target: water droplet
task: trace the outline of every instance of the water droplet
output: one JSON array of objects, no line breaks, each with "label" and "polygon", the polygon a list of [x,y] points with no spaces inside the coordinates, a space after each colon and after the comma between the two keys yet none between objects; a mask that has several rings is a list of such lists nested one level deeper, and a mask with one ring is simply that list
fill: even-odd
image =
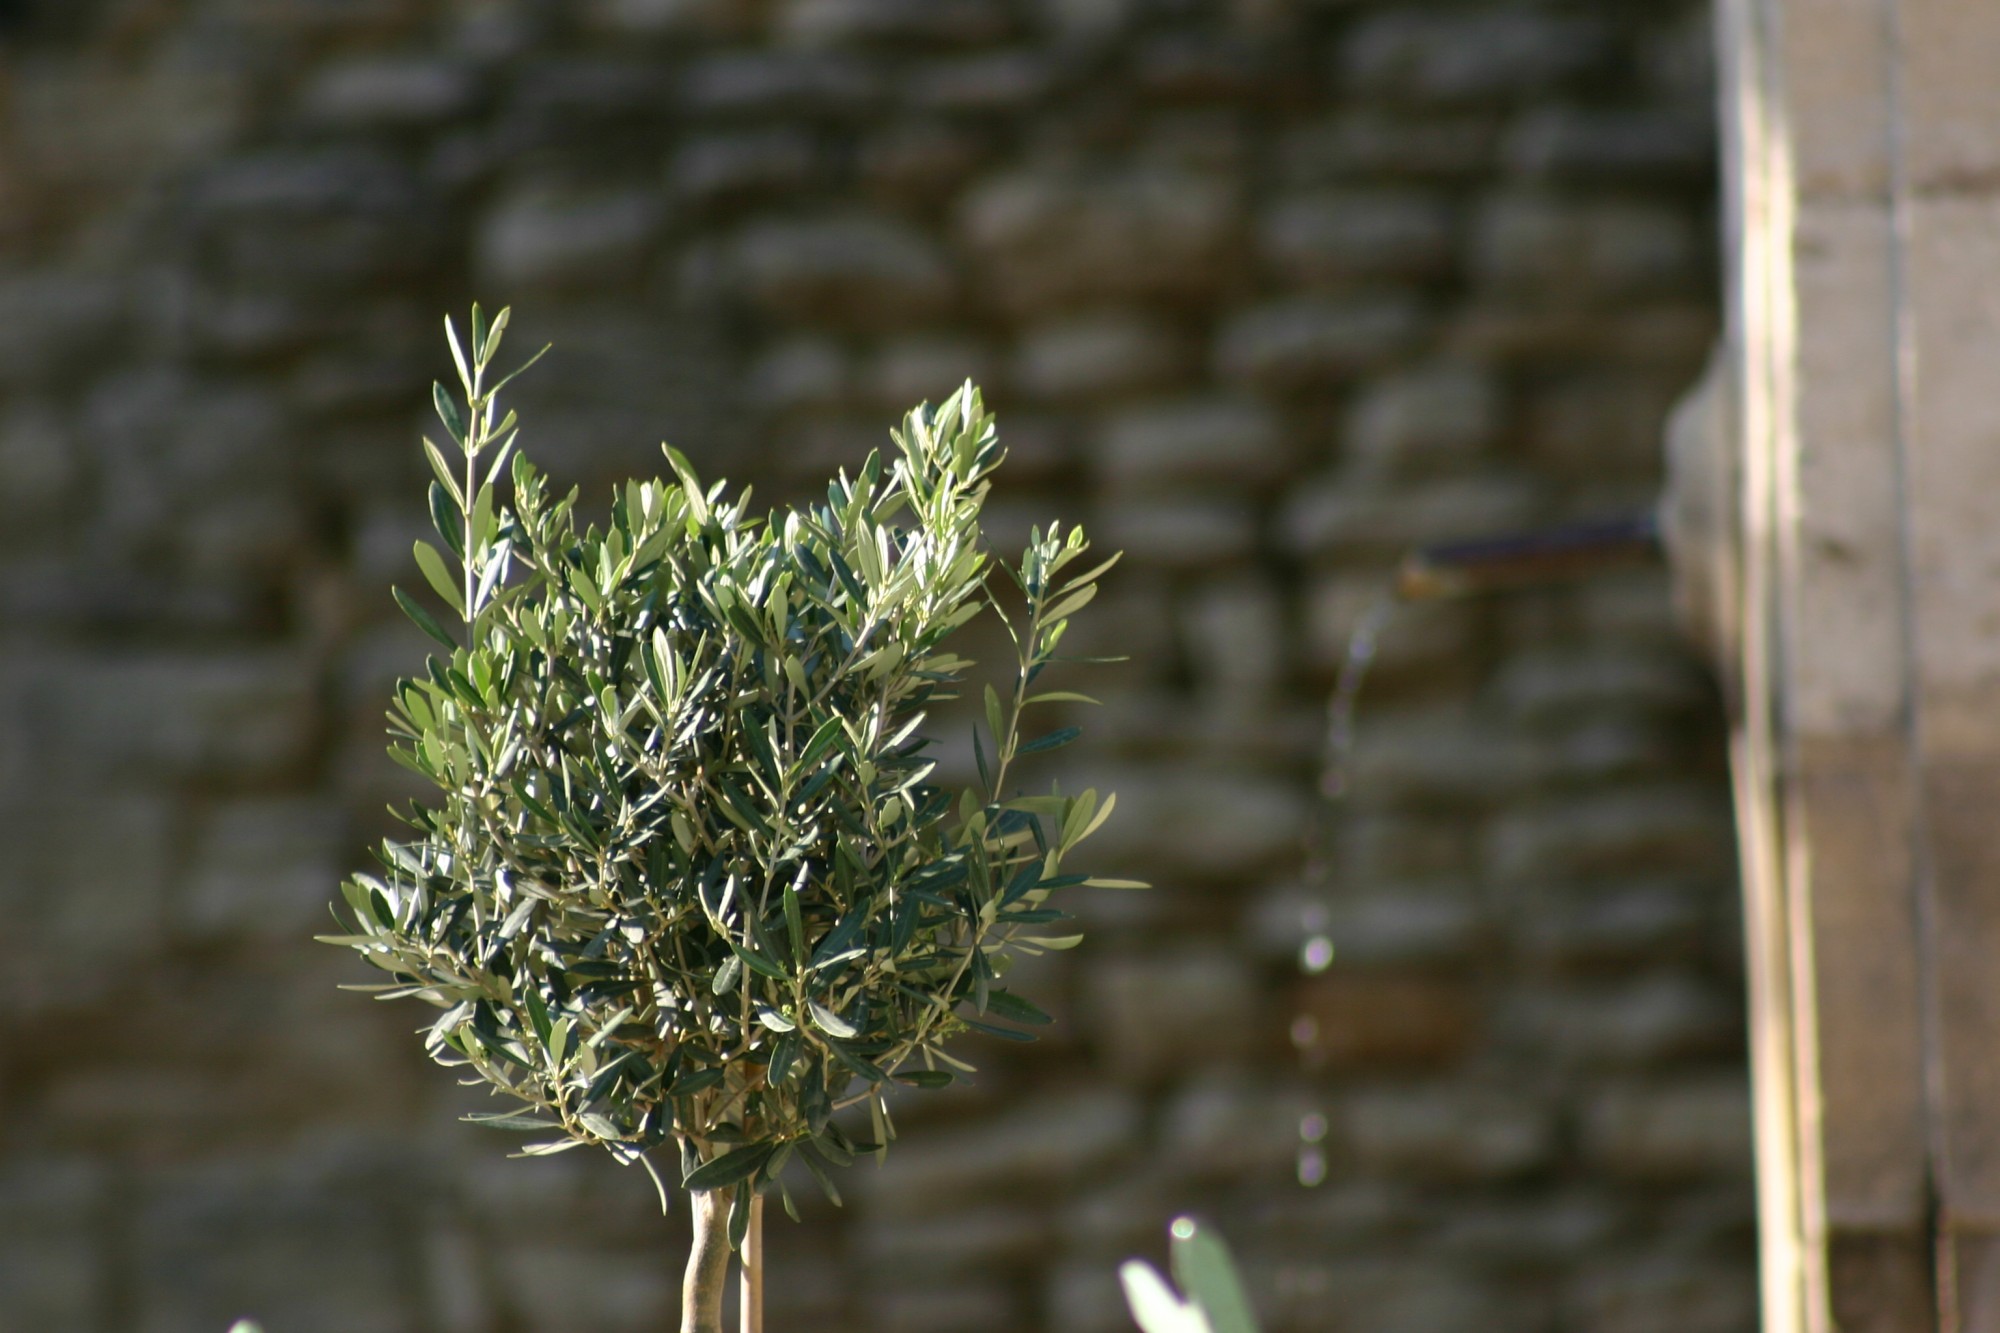
[{"label": "water droplet", "polygon": [[1318,1143],[1325,1138],[1328,1126],[1325,1116],[1317,1112],[1310,1112],[1301,1118],[1299,1132],[1301,1140],[1306,1143]]},{"label": "water droplet", "polygon": [[1307,1146],[1300,1151],[1297,1161],[1297,1175],[1300,1184],[1307,1188],[1314,1188],[1323,1183],[1327,1174],[1326,1154],[1316,1146]]},{"label": "water droplet", "polygon": [[1325,971],[1330,965],[1334,956],[1334,945],[1326,935],[1314,935],[1303,944],[1300,955],[1300,969],[1309,975],[1315,975]]},{"label": "water droplet", "polygon": [[1316,1018],[1308,1014],[1299,1014],[1293,1020],[1290,1027],[1290,1038],[1294,1046],[1303,1050],[1311,1048],[1317,1043],[1319,1035],[1319,1026]]}]

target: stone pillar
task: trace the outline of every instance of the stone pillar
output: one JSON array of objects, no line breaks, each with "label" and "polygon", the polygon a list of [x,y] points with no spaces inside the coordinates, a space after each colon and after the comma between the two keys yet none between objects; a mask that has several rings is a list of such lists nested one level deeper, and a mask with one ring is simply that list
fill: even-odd
[{"label": "stone pillar", "polygon": [[1990,0],[1719,0],[1729,276],[1727,351],[1740,504],[1740,623],[1731,628],[1735,745],[1750,954],[1767,1331],[1782,1333],[2000,1329],[2000,4]]}]

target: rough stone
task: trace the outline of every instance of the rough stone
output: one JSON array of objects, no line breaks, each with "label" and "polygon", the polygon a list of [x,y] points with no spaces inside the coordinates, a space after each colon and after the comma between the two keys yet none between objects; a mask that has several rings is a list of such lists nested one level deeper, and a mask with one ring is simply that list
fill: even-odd
[{"label": "rough stone", "polygon": [[1544,1052],[1566,1064],[1614,1064],[1660,1067],[1684,1058],[1727,1051],[1741,1022],[1739,1007],[1724,1000],[1712,985],[1678,975],[1641,976],[1637,979],[1603,984],[1536,988],[1515,996],[1496,1018],[1497,1029],[1524,1048]]},{"label": "rough stone", "polygon": [[656,203],[648,194],[630,193],[578,198],[542,187],[528,187],[497,202],[484,224],[477,245],[477,265],[490,280],[515,288],[629,281],[644,257],[661,221]]},{"label": "rough stone", "polygon": [[879,1170],[855,1179],[855,1187],[873,1210],[900,1214],[956,1211],[960,1200],[972,1191],[988,1198],[1001,1191],[1027,1189],[1104,1173],[1128,1157],[1138,1125],[1138,1103],[1127,1093],[1106,1088],[1044,1093],[1035,1106],[985,1117],[954,1127],[935,1127],[931,1133],[899,1143]]},{"label": "rough stone", "polygon": [[1109,315],[1071,319],[1033,327],[1023,333],[1014,363],[1013,378],[1019,389],[1042,397],[1068,402],[1117,397],[1164,386],[1185,370],[1188,358],[1179,339],[1156,322],[1127,316]]},{"label": "rough stone", "polygon": [[1124,551],[1132,565],[1183,569],[1210,570],[1246,559],[1254,552],[1257,535],[1257,514],[1247,502],[1228,498],[1136,497],[1109,511],[1096,525],[1108,548]]},{"label": "rough stone", "polygon": [[1348,35],[1339,53],[1339,71],[1355,93],[1422,103],[1456,103],[1545,92],[1593,67],[1601,58],[1607,36],[1601,24],[1593,19],[1524,8],[1446,12],[1414,8],[1394,9],[1363,19]]},{"label": "rough stone", "polygon": [[1480,368],[1446,363],[1418,368],[1372,383],[1356,399],[1344,416],[1339,432],[1342,460],[1356,475],[1368,478],[1422,476],[1475,465],[1501,433],[1504,402],[1494,376]]},{"label": "rough stone", "polygon": [[1005,35],[1008,25],[1004,7],[990,0],[784,0],[775,26],[781,38],[812,47],[874,42],[967,44],[989,41]]},{"label": "rough stone", "polygon": [[1344,1099],[1337,1121],[1359,1170],[1442,1180],[1464,1180],[1516,1175],[1535,1169],[1547,1161],[1555,1150],[1555,1127],[1545,1109],[1503,1096],[1429,1087],[1404,1090],[1359,1092]]},{"label": "rough stone", "polygon": [[1686,217],[1665,209],[1613,201],[1584,203],[1541,194],[1508,194],[1495,199],[1480,213],[1472,243],[1473,274],[1481,281],[1503,291],[1530,294],[1541,303],[1602,300],[1675,290],[1696,279],[1699,249]]},{"label": "rough stone", "polygon": [[1246,1060],[1271,1042],[1271,1024],[1261,1011],[1250,972],[1240,959],[1218,951],[1184,951],[1173,954],[1097,958],[1085,975],[1084,1006],[1104,1064],[1129,1080],[1165,1077],[1221,1062]]},{"label": "rough stone", "polygon": [[374,129],[421,125],[447,120],[466,110],[477,91],[469,71],[444,62],[390,58],[374,58],[344,61],[323,69],[306,88],[300,101],[306,118],[334,128]]},{"label": "rough stone", "polygon": [[[1035,1047],[966,1038],[979,1075],[940,1094],[899,1091],[888,1162],[842,1173],[843,1211],[794,1175],[803,1225],[771,1219],[772,1327],[1129,1330],[1116,1264],[1165,1254],[1165,1222],[1194,1207],[1236,1242],[1270,1333],[1530,1333],[1751,1327],[1753,1206],[1741,1136],[1740,970],[1719,707],[1676,641],[1664,578],[1650,572],[1397,610],[1360,701],[1356,779],[1338,804],[1313,798],[1327,700],[1351,630],[1410,546],[1653,502],[1658,421],[1715,334],[1704,8],[1320,0],[618,0],[32,3],[0,64],[0,491],[11,503],[0,554],[0,952],[0,1329],[220,1329],[247,1313],[286,1333],[653,1328],[670,1318],[685,1210],[661,1221],[649,1182],[596,1153],[524,1161],[452,1117],[493,1104],[422,1060],[413,1009],[338,993],[371,971],[308,938],[339,879],[419,785],[380,752],[389,680],[420,668],[428,644],[385,597],[421,533],[428,382],[451,376],[436,319],[472,296],[516,306],[511,355],[555,347],[509,394],[529,452],[598,522],[610,480],[659,470],[658,439],[771,504],[814,498],[915,400],[978,376],[1010,454],[986,515],[1000,548],[1055,516],[1128,553],[1062,649],[1131,660],[1049,675],[1106,703],[1049,710],[1086,731],[1020,779],[1118,790],[1121,806],[1075,867],[1156,881],[1151,892],[1075,891],[1084,949],[1021,962],[1008,979],[1058,1018]],[[937,710],[941,783],[972,781],[973,692]],[[1010,651],[991,617],[965,643],[984,672]]]},{"label": "rough stone", "polygon": [[1122,412],[1108,422],[1095,456],[1107,483],[1125,492],[1155,492],[1188,483],[1247,487],[1279,475],[1285,463],[1285,442],[1278,417],[1252,397],[1220,397],[1151,403]]},{"label": "rough stone", "polygon": [[672,157],[668,169],[668,185],[679,198],[693,204],[742,203],[770,198],[811,185],[821,166],[821,153],[811,137],[795,127],[782,127],[703,136],[683,144]]},{"label": "rough stone", "polygon": [[347,845],[344,814],[326,802],[293,798],[262,798],[228,803],[209,812],[198,836],[178,925],[196,937],[246,933],[264,938],[301,935],[325,920],[329,885],[339,881],[339,856]]},{"label": "rough stone", "polygon": [[1570,106],[1541,108],[1522,117],[1508,132],[1501,153],[1515,172],[1528,175],[1657,179],[1665,175],[1703,172],[1713,157],[1714,128],[1707,117],[1681,110],[1603,111]]},{"label": "rough stone", "polygon": [[1239,217],[1235,193],[1226,181],[1181,171],[1140,168],[1084,176],[1024,171],[981,183],[970,192],[960,210],[960,229],[979,262],[985,290],[1006,308],[1025,313],[1073,306],[1081,302],[1143,298],[1195,299],[1210,293],[1223,279]]},{"label": "rough stone", "polygon": [[1607,1170],[1636,1177],[1738,1176],[1748,1164],[1751,1150],[1749,1093],[1746,1074],[1677,1080],[1655,1085],[1634,1085],[1606,1090],[1592,1100],[1584,1125],[1584,1146],[1591,1159]]},{"label": "rough stone", "polygon": [[870,107],[879,97],[880,82],[871,66],[847,56],[809,52],[751,50],[706,55],[688,64],[679,89],[687,105],[696,112],[728,116],[853,115]]},{"label": "rough stone", "polygon": [[1290,1036],[1308,1066],[1346,1070],[1436,1068],[1462,1057],[1479,1037],[1480,1018],[1474,994],[1467,984],[1446,974],[1424,971],[1342,969],[1307,979],[1296,988]]},{"label": "rough stone", "polygon": [[1652,790],[1637,788],[1565,796],[1559,803],[1527,808],[1504,816],[1489,829],[1487,856],[1495,874],[1512,882],[1621,872],[1725,874],[1729,865],[1728,810],[1714,797],[1681,787]]},{"label": "rough stone", "polygon": [[1293,491],[1280,522],[1288,547],[1305,555],[1338,551],[1344,548],[1385,548],[1395,555],[1435,542],[1484,536],[1524,527],[1537,511],[1539,486],[1529,477],[1497,471],[1463,472],[1391,491],[1367,489],[1333,476],[1304,484]]},{"label": "rough stone", "polygon": [[1320,191],[1281,199],[1260,218],[1257,237],[1259,253],[1275,277],[1285,286],[1341,286],[1367,279],[1423,279],[1440,273],[1452,258],[1450,212],[1441,200],[1410,192]]},{"label": "rough stone", "polygon": [[765,220],[744,230],[734,256],[748,293],[769,312],[807,321],[873,327],[919,318],[937,312],[953,295],[953,274],[933,242],[913,229],[886,218],[867,215],[844,215],[804,221]]},{"label": "rough stone", "polygon": [[1311,298],[1292,298],[1251,309],[1231,320],[1219,333],[1215,355],[1217,368],[1224,378],[1276,390],[1325,390],[1339,386],[1360,372],[1388,361],[1412,344],[1424,326],[1422,307],[1406,295],[1335,303]]},{"label": "rough stone", "polygon": [[1286,178],[1294,185],[1311,186],[1352,179],[1450,179],[1480,174],[1490,167],[1496,133],[1490,118],[1477,115],[1400,115],[1365,109],[1345,110],[1292,129],[1280,143],[1280,158]]}]

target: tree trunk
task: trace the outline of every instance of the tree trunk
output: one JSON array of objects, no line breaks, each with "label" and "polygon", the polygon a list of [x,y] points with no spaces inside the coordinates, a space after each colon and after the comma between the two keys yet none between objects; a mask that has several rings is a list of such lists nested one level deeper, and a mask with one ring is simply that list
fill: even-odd
[{"label": "tree trunk", "polygon": [[690,1191],[693,1238],[683,1285],[681,1333],[723,1333],[723,1304],[730,1254],[727,1231],[729,1191]]},{"label": "tree trunk", "polygon": [[740,1333],[763,1333],[763,1278],[764,1256],[762,1231],[764,1198],[760,1195],[752,1195],[747,1231],[739,1258],[740,1284],[739,1290],[740,1310]]}]

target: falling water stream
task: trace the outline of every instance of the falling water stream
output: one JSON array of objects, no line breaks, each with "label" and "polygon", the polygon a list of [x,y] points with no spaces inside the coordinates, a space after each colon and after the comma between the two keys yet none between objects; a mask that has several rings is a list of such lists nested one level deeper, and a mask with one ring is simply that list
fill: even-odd
[{"label": "falling water stream", "polygon": [[[1661,535],[1657,514],[1650,510],[1541,531],[1412,550],[1389,584],[1363,609],[1350,632],[1345,656],[1328,703],[1318,788],[1319,799],[1330,804],[1344,799],[1351,785],[1357,705],[1383,633],[1402,603],[1531,587],[1659,558]],[[1331,888],[1329,811],[1321,808],[1306,824],[1303,873],[1310,898],[1301,913],[1300,972],[1308,977],[1324,973],[1334,960],[1327,905]],[[1303,1113],[1298,1125],[1297,1177],[1302,1186],[1313,1188],[1326,1180],[1328,1119],[1320,1109]],[[1326,1061],[1317,1017],[1301,1010],[1291,1021],[1290,1037],[1306,1073],[1315,1074]]]},{"label": "falling water stream", "polygon": [[[1349,635],[1346,652],[1328,703],[1317,790],[1322,801],[1333,804],[1345,796],[1349,786],[1355,735],[1355,714],[1361,690],[1377,654],[1379,639],[1401,602],[1392,588],[1381,593],[1364,608]],[[1328,813],[1320,809],[1308,820],[1305,838],[1305,878],[1312,897],[1301,913],[1300,971],[1307,976],[1321,974],[1332,964],[1334,953],[1325,901],[1331,882]],[[1317,1187],[1327,1178],[1327,1117],[1316,1108],[1302,1115],[1298,1128],[1297,1178],[1303,1187]],[[1323,1061],[1318,1021],[1312,1014],[1301,1012],[1290,1023],[1290,1037],[1305,1069],[1314,1072]]]}]

